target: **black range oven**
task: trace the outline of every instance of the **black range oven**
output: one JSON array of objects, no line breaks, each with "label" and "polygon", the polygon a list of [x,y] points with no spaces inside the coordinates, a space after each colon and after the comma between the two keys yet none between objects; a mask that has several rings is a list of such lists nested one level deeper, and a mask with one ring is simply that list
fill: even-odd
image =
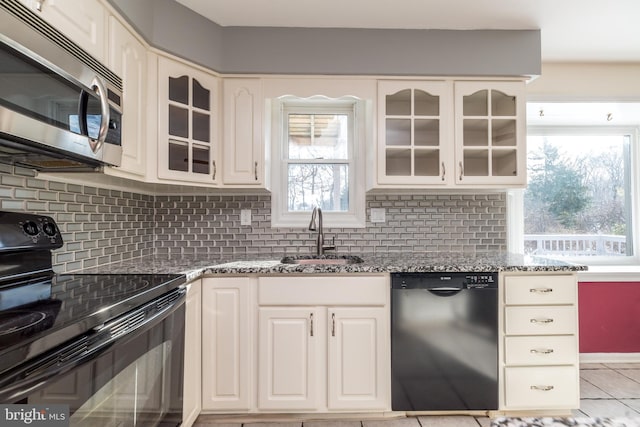
[{"label": "black range oven", "polygon": [[68,405],[71,426],[178,426],[182,421],[185,285],[185,275],[155,274],[56,275],[52,273],[50,250],[63,244],[54,220],[45,216],[0,212],[0,403],[38,405],[57,404]]}]

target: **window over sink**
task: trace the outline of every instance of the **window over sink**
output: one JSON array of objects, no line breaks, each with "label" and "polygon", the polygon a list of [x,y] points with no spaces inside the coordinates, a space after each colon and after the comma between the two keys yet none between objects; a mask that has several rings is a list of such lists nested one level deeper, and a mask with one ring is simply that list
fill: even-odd
[{"label": "window over sink", "polygon": [[364,149],[362,122],[363,104],[355,98],[330,99],[323,97],[302,98],[284,97],[273,101],[273,158],[277,160],[273,169],[272,227],[307,227],[312,209],[317,206],[323,209],[326,227],[364,227],[365,222],[364,189],[364,164],[360,163],[364,156]]}]

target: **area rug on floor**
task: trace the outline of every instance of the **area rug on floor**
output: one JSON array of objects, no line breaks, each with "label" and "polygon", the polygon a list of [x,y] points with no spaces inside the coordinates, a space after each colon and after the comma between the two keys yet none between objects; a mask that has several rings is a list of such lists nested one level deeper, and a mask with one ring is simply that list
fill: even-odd
[{"label": "area rug on floor", "polygon": [[531,418],[521,418],[501,417],[492,420],[491,427],[563,427],[567,426],[576,427],[640,427],[640,418],[557,418],[553,417]]}]

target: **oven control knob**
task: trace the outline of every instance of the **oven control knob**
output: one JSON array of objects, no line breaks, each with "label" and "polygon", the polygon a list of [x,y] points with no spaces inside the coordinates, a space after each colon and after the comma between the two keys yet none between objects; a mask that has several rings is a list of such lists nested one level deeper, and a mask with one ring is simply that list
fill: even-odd
[{"label": "oven control knob", "polygon": [[52,237],[56,235],[57,231],[55,225],[47,222],[43,224],[43,230],[45,234]]},{"label": "oven control knob", "polygon": [[34,236],[38,234],[39,232],[38,227],[36,223],[32,221],[28,221],[24,223],[22,227],[24,231],[27,235]]}]

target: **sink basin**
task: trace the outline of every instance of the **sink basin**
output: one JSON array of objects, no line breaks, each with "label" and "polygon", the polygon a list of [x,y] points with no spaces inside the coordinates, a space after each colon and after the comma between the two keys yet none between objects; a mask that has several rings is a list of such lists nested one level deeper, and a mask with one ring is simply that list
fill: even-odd
[{"label": "sink basin", "polygon": [[288,264],[324,265],[345,265],[358,264],[363,262],[363,259],[357,256],[349,255],[323,255],[319,256],[311,255],[298,255],[296,256],[286,256],[281,259],[281,263]]}]

